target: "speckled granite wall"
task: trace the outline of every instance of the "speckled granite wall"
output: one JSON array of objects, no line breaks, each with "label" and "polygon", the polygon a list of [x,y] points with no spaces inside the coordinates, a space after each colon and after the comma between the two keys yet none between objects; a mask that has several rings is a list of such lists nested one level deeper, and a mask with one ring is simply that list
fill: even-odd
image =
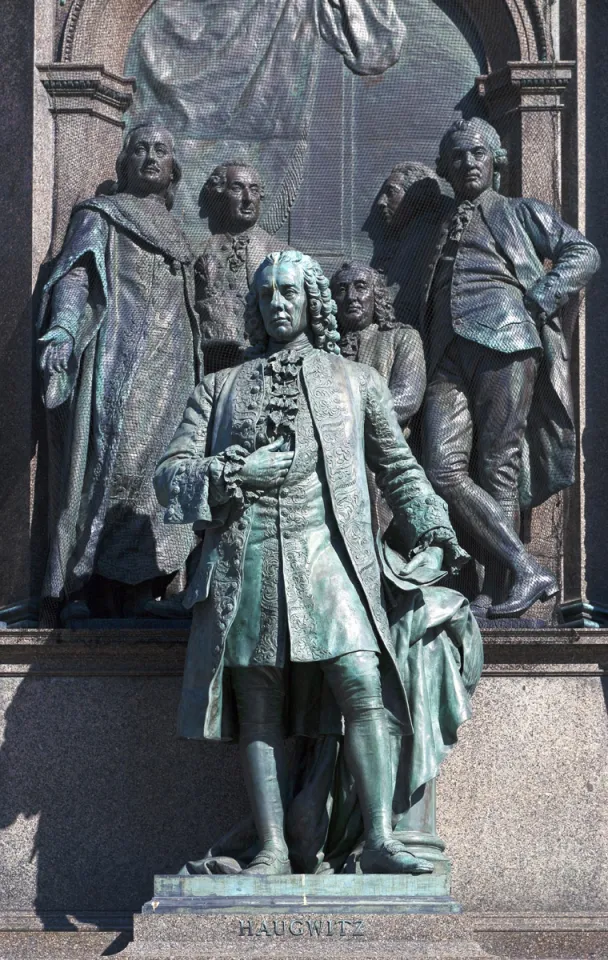
[{"label": "speckled granite wall", "polygon": [[[0,632],[0,696],[6,713],[0,759],[0,926],[58,926],[62,923],[120,925],[151,896],[153,873],[175,872],[185,860],[195,857],[247,810],[235,746],[178,742],[174,734],[184,643],[162,634],[115,635],[101,639],[81,634],[14,633]],[[587,631],[531,634],[524,646],[496,630],[486,641],[487,667],[474,702],[475,714],[441,776],[438,794],[438,826],[453,862],[453,892],[470,914],[489,916],[608,915],[608,732],[604,670],[608,661],[608,631]]]}]

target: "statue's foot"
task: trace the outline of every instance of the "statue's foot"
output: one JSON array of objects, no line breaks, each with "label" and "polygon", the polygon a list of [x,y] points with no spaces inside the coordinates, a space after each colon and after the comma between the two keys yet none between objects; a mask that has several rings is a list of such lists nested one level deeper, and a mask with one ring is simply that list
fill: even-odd
[{"label": "statue's foot", "polygon": [[480,593],[471,601],[470,606],[471,613],[477,618],[482,618],[484,619],[488,617],[488,610],[492,602],[491,598],[488,594]]},{"label": "statue's foot", "polygon": [[282,858],[277,854],[270,850],[262,850],[242,872],[252,875],[269,876],[273,876],[288,875],[292,872],[289,858]]},{"label": "statue's foot", "polygon": [[555,577],[539,564],[535,562],[528,570],[516,576],[515,581],[509,593],[507,600],[502,603],[491,606],[488,611],[488,617],[493,619],[519,617],[538,601],[545,602],[558,592],[558,585]]},{"label": "statue's foot", "polygon": [[73,600],[66,604],[60,612],[60,621],[62,625],[69,625],[72,620],[85,620],[91,618],[91,612],[89,606],[82,600]]},{"label": "statue's foot", "polygon": [[184,593],[183,592],[164,599],[152,599],[145,602],[142,612],[153,617],[168,619],[190,619],[192,615],[192,611],[184,607],[182,601]]},{"label": "statue's foot", "polygon": [[397,840],[388,840],[383,843],[381,847],[375,848],[364,847],[360,859],[360,865],[363,873],[380,874],[419,874],[432,873],[433,865],[428,861],[417,858],[408,852],[404,844]]}]

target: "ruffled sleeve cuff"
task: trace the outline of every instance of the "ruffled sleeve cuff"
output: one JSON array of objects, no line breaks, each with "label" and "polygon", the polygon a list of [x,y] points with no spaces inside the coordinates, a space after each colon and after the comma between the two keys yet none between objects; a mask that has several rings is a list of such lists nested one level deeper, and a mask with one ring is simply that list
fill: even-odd
[{"label": "ruffled sleeve cuff", "polygon": [[188,460],[178,466],[171,479],[169,501],[165,515],[165,523],[211,523],[213,519],[211,512],[212,508],[228,502],[232,499],[243,500],[240,473],[247,454],[244,448],[233,446],[214,457],[197,460]]},{"label": "ruffled sleeve cuff", "polygon": [[241,471],[248,453],[244,448],[234,445],[213,458],[210,469],[210,477],[211,483],[209,497],[211,504],[224,503],[230,500],[243,501],[244,497],[242,487]]},{"label": "ruffled sleeve cuff", "polygon": [[199,522],[210,523],[211,515],[209,504],[209,478],[208,461],[189,461],[180,464],[173,474],[169,488],[169,500],[165,513],[165,523],[180,524]]}]

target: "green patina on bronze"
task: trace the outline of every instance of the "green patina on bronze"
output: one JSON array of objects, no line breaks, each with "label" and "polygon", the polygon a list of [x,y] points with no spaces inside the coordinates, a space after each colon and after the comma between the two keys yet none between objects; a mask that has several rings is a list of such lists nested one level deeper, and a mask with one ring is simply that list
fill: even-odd
[{"label": "green patina on bronze", "polygon": [[[436,496],[405,442],[387,384],[375,370],[340,357],[334,305],[327,280],[316,263],[298,252],[288,251],[268,257],[256,272],[246,314],[252,357],[239,367],[207,376],[191,397],[182,422],[156,473],[156,488],[170,523],[192,523],[205,534],[201,558],[185,599],[194,610],[179,718],[180,733],[189,738],[240,739],[255,828],[227,836],[193,871],[248,869],[262,873],[289,873],[289,860],[301,871],[339,870],[364,836],[362,870],[372,872],[419,872],[430,869],[393,840],[391,818],[409,809],[412,794],[434,776],[469,712],[469,698],[481,671],[481,638],[463,596],[434,585],[442,576],[442,566],[456,570],[468,558],[456,542],[444,502]],[[366,467],[371,470],[395,517],[379,559],[374,540]],[[291,780],[283,753],[284,734],[298,734],[307,739]],[[409,743],[408,776],[394,792],[403,736]]]}]

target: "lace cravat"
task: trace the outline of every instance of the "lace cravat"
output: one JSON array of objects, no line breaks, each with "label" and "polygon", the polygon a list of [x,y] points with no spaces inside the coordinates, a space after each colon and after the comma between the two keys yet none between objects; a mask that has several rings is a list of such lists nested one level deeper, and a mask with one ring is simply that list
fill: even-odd
[{"label": "lace cravat", "polygon": [[448,232],[448,239],[453,241],[460,242],[464,231],[471,221],[474,215],[477,205],[475,202],[465,200],[459,204],[457,209],[450,221]]}]

